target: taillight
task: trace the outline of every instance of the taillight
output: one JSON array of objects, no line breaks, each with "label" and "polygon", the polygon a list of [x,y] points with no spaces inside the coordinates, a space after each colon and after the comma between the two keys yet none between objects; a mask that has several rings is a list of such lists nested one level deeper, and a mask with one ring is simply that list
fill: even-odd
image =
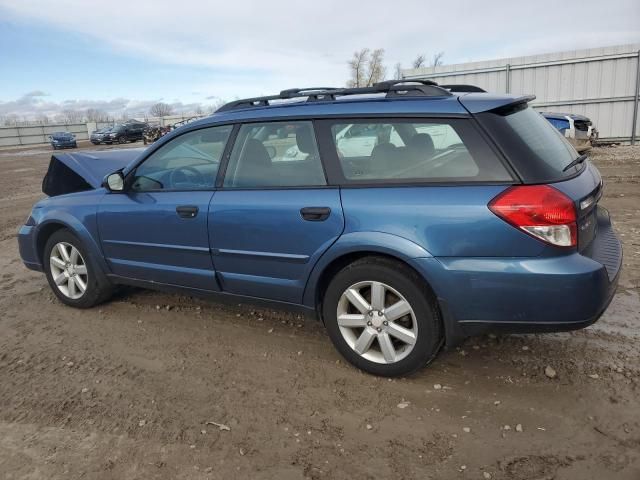
[{"label": "taillight", "polygon": [[574,204],[569,197],[549,185],[532,185],[530,186],[512,186],[497,196],[489,203],[488,208],[496,215],[517,228],[547,243],[558,246],[569,247],[577,245],[576,211]]}]

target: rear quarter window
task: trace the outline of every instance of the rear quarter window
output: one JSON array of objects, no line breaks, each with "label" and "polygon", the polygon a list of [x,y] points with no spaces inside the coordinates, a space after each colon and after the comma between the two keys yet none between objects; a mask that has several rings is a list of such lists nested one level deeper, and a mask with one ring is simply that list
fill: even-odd
[{"label": "rear quarter window", "polygon": [[322,130],[330,136],[329,147],[331,155],[337,157],[339,182],[348,184],[389,183],[419,183],[476,182],[509,182],[513,180],[511,175],[469,120],[456,119],[428,120],[383,119],[377,120],[366,119],[325,121]]},{"label": "rear quarter window", "polygon": [[501,149],[526,183],[545,183],[557,181],[573,175],[585,165],[579,165],[566,171],[562,170],[573,160],[578,157],[578,153],[556,128],[540,114],[524,103],[519,105],[505,107],[488,112],[478,114],[478,119]]}]

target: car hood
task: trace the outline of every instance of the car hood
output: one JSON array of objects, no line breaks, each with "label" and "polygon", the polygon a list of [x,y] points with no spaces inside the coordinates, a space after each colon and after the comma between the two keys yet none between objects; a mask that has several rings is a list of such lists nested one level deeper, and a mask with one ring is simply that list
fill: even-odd
[{"label": "car hood", "polygon": [[54,154],[51,159],[48,171],[43,181],[43,192],[50,196],[54,196],[83,190],[100,188],[103,180],[106,175],[125,167],[137,159],[145,149],[140,148],[103,151],[94,151]]}]

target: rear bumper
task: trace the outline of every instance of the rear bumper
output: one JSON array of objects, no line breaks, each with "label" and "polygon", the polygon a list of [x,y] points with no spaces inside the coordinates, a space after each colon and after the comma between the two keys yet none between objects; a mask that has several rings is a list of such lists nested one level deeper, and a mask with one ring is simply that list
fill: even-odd
[{"label": "rear bumper", "polygon": [[622,260],[622,250],[620,242],[612,228],[607,214],[598,215],[598,233],[591,245],[581,253],[576,252],[552,257],[501,258],[426,258],[416,259],[416,266],[430,283],[439,299],[447,334],[447,344],[454,344],[465,337],[490,332],[533,333],[573,330],[586,327],[598,320],[610,303],[616,291]]}]

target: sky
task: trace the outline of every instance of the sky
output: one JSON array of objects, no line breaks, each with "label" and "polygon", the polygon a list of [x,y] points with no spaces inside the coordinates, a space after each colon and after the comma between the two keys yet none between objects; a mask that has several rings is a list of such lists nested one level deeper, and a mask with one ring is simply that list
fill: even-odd
[{"label": "sky", "polygon": [[640,0],[544,0],[532,1],[502,0],[450,1],[406,0],[397,4],[379,0],[304,2],[289,0],[223,2],[188,0],[115,0],[92,2],[85,0],[0,0],[0,117],[14,114],[28,119],[69,110],[101,109],[113,115],[139,115],[159,101],[172,104],[177,111],[192,111],[196,105],[211,106],[224,100],[275,93],[287,88],[317,86],[343,86],[348,78],[347,60],[360,48],[384,48],[388,75],[392,75],[396,62],[408,67],[417,54],[432,55],[443,50],[445,64],[630,43],[640,43]]}]

